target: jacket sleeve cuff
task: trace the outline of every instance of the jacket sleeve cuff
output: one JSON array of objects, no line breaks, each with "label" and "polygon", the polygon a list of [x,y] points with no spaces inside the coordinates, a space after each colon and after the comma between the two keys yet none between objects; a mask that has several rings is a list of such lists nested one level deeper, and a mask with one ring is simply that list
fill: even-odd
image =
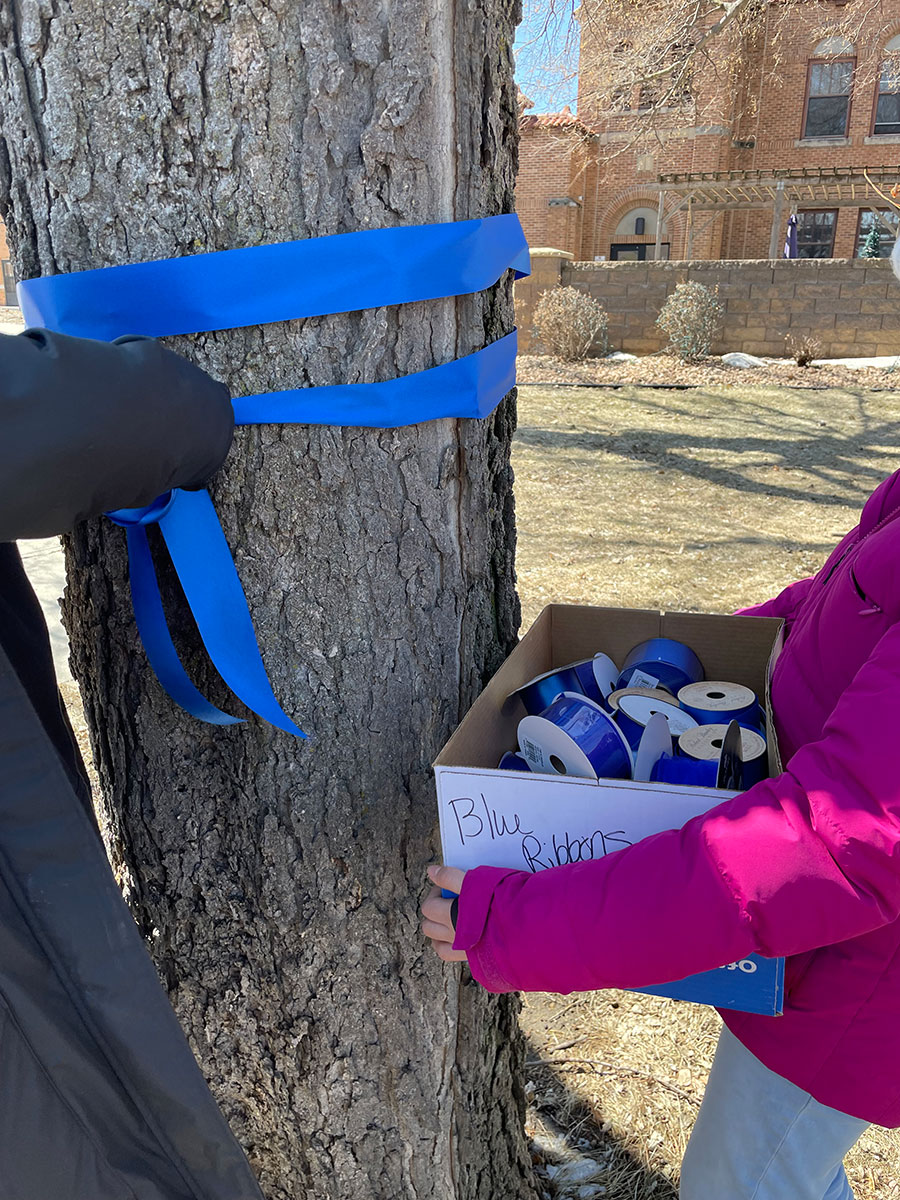
[{"label": "jacket sleeve cuff", "polygon": [[517,990],[502,974],[487,945],[480,945],[496,888],[507,876],[521,874],[516,870],[491,867],[480,867],[466,871],[459,900],[458,920],[453,948],[467,952],[469,966],[473,976],[486,990],[499,993]]}]

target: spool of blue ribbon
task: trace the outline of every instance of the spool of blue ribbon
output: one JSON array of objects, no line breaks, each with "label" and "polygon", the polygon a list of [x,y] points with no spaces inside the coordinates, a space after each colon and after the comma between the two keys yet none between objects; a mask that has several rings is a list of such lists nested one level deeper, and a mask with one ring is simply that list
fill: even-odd
[{"label": "spool of blue ribbon", "polygon": [[599,704],[605,709],[610,710],[607,698],[613,687],[618,670],[606,654],[597,654],[590,658],[571,664],[577,673],[581,688],[587,696]]},{"label": "spool of blue ribbon", "polygon": [[622,695],[619,701],[616,713],[616,720],[633,750],[637,749],[650,718],[659,712],[666,720],[672,737],[676,739],[683,733],[697,724],[693,717],[678,706],[671,696],[668,701],[661,701],[655,698],[641,694]]},{"label": "spool of blue ribbon", "polygon": [[703,679],[704,671],[700,660],[691,648],[676,640],[665,638],[653,638],[641,643],[633,648],[626,657],[616,688],[641,686],[653,688],[661,686],[675,695],[680,688]]},{"label": "spool of blue ribbon", "polygon": [[725,681],[707,681],[687,685],[679,690],[677,697],[680,706],[694,717],[699,724],[727,724],[732,720],[737,720],[740,725],[759,731],[763,725],[762,713],[756,694],[749,688],[743,685]]},{"label": "spool of blue ribbon", "polygon": [[679,786],[695,786],[716,788],[719,761],[703,760],[695,760],[677,755],[663,754],[652,769],[650,781]]},{"label": "spool of blue ribbon", "polygon": [[568,665],[545,673],[531,680],[512,694],[520,699],[529,715],[539,715],[545,711],[559,695],[565,692],[580,693],[584,691],[578,671],[574,665]]},{"label": "spool of blue ribbon", "polygon": [[[157,337],[214,331],[469,294],[490,287],[510,268],[518,278],[530,272],[527,244],[515,213],[485,219],[365,231],[58,275],[19,283],[17,291],[26,325],[107,341],[129,333]],[[243,592],[208,493],[174,491],[143,510],[121,510],[108,516],[126,527],[132,592],[137,624],[153,670],[176,703],[203,721],[227,725],[238,721],[209,703],[186,676],[169,634],[145,530],[147,525],[158,522],[208,654],[225,682],[250,709],[285,731],[304,736],[275,700],[261,660]],[[234,401],[236,423],[312,423],[392,428],[434,419],[486,417],[515,384],[516,331],[474,353],[413,375],[383,382],[313,387],[240,397]]]},{"label": "spool of blue ribbon", "polygon": [[[711,761],[717,764],[729,725],[723,724],[707,724],[688,731],[678,739],[678,748],[681,754],[696,761]],[[757,731],[741,726],[741,757],[743,762],[742,783],[746,789],[768,776],[767,746],[764,738]]]},{"label": "spool of blue ribbon", "polygon": [[633,758],[630,747],[612,717],[593,701],[579,693],[563,693],[540,715],[528,715],[520,721],[518,728],[519,749],[534,773],[563,775],[580,778],[632,778]]},{"label": "spool of blue ribbon", "polygon": [[607,703],[610,711],[617,714],[622,698],[633,695],[644,695],[665,702],[670,702],[674,699],[672,693],[662,688],[646,688],[637,687],[633,688],[622,688],[612,691],[607,698]]}]

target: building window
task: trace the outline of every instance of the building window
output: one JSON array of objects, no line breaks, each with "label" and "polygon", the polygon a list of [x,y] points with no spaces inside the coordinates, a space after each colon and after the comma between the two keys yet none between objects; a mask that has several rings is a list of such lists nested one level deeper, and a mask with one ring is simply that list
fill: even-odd
[{"label": "building window", "polygon": [[656,234],[658,209],[641,206],[632,209],[623,215],[615,228],[614,241],[626,241],[630,238],[643,236],[655,238]]},{"label": "building window", "polygon": [[873,130],[873,135],[900,135],[900,56],[900,35],[887,42],[886,51],[894,55],[893,60],[883,63],[878,89]]},{"label": "building window", "polygon": [[[612,243],[610,249],[610,261],[645,261],[654,259],[654,245],[647,243]],[[659,260],[668,260],[670,256],[670,243],[665,242],[660,245]]]},{"label": "building window", "polygon": [[807,98],[803,134],[803,138],[846,138],[849,121],[850,99],[855,59],[843,59],[835,61],[810,61],[808,71]]},{"label": "building window", "polygon": [[900,214],[892,210],[879,210],[878,216],[871,210],[861,210],[858,224],[857,237],[856,257],[861,257],[863,249],[874,227],[878,229],[878,255],[882,258],[890,258],[895,241],[900,234]]},{"label": "building window", "polygon": [[800,210],[797,215],[797,245],[799,258],[833,258],[833,252],[837,210]]}]

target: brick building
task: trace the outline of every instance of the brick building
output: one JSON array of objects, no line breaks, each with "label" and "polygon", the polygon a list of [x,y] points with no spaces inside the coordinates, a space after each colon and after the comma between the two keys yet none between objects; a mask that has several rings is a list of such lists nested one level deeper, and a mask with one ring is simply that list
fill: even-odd
[{"label": "brick building", "polygon": [[0,304],[13,305],[17,304],[14,281],[6,235],[6,231],[2,221],[0,221]]},{"label": "brick building", "polygon": [[[857,45],[828,23],[830,7],[837,23],[844,5],[791,3],[787,21],[784,3],[773,3],[753,34],[719,36],[706,44],[709,53],[695,57],[690,87],[678,103],[652,113],[653,140],[634,138],[653,100],[645,85],[638,85],[614,107],[597,110],[595,79],[605,66],[589,32],[604,10],[603,0],[584,0],[596,21],[583,21],[577,117],[568,112],[539,116],[522,111],[518,208],[530,244],[563,249],[579,261],[652,258],[755,259],[781,256],[789,217],[796,214],[798,257],[856,258],[873,224],[882,232],[880,253],[888,254],[899,217],[863,179],[866,168],[886,192],[900,174],[900,0],[886,0]],[[657,0],[647,0],[648,19]]]}]

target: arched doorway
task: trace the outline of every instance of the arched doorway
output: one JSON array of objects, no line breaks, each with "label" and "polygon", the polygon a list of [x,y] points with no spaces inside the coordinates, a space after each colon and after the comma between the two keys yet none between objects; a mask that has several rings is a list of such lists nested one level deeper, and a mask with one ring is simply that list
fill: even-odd
[{"label": "arched doorway", "polygon": [[[657,224],[657,209],[644,205],[636,205],[622,215],[613,232],[610,248],[610,260],[641,261],[654,258]],[[660,248],[660,258],[669,258],[669,242],[663,242]]]}]

